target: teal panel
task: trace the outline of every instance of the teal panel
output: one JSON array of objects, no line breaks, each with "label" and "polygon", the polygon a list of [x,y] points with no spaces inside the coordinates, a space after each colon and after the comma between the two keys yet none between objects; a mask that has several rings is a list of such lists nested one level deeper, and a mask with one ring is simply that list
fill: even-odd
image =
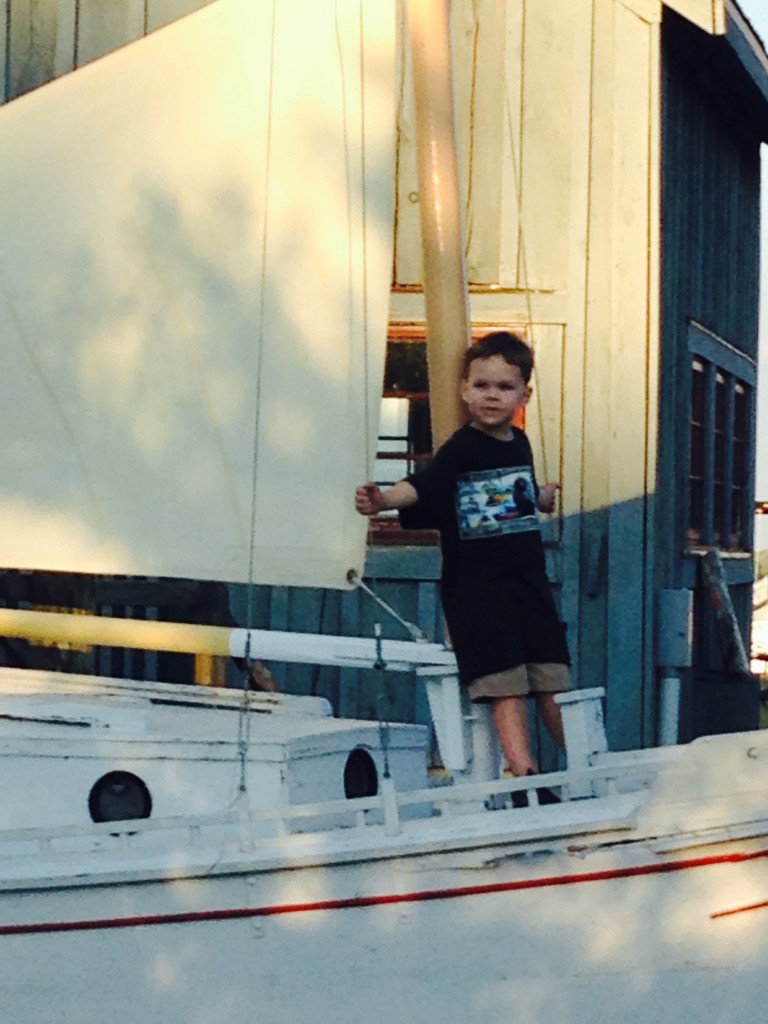
[{"label": "teal panel", "polygon": [[[662,309],[659,484],[657,496],[656,587],[684,587],[694,590],[694,669],[717,668],[720,655],[708,593],[701,588],[695,555],[686,553],[687,544],[692,342],[713,349],[699,353],[749,383],[758,343],[760,180],[760,140],[767,112],[741,101],[738,69],[717,55],[725,45],[709,40],[682,19],[665,15],[662,32]],[[732,595],[743,632],[749,629],[748,583],[733,581]],[[691,688],[687,679],[682,713],[683,739],[690,710]],[[748,444],[754,451],[754,434]]]}]

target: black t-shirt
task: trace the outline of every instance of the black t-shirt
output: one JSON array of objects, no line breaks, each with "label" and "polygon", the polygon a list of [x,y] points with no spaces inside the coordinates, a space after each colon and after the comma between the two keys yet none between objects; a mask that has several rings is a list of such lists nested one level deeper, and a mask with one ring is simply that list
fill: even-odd
[{"label": "black t-shirt", "polygon": [[511,570],[538,567],[544,569],[545,559],[536,504],[538,493],[533,468],[530,444],[524,432],[514,427],[509,440],[498,440],[467,424],[458,430],[439,450],[427,468],[407,478],[418,494],[417,504],[400,512],[401,521],[404,528],[435,528],[440,531],[443,556],[443,579],[444,583],[492,579]]},{"label": "black t-shirt", "polygon": [[534,476],[530,445],[523,431],[513,428],[509,440],[500,441],[469,425],[454,433],[423,471],[407,478],[419,495],[415,505],[401,511],[401,523],[407,528],[436,528],[440,530],[443,555],[441,600],[463,683],[524,664],[535,663],[569,664],[565,631],[557,612],[547,575],[537,507],[538,490]]}]

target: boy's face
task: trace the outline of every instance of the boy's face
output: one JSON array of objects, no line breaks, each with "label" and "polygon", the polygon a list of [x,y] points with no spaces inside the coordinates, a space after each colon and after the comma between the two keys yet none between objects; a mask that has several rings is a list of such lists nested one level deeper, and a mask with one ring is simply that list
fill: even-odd
[{"label": "boy's face", "polygon": [[493,436],[506,437],[514,414],[527,403],[531,392],[524,380],[519,367],[511,365],[499,354],[483,359],[475,359],[470,364],[467,378],[462,381],[461,396],[467,407],[471,422],[478,428]]}]

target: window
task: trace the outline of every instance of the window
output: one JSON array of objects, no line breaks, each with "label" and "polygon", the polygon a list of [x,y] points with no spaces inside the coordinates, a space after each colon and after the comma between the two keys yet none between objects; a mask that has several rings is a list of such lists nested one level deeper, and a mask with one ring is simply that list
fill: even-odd
[{"label": "window", "polygon": [[688,509],[687,540],[693,546],[716,546],[725,551],[746,551],[751,545],[750,514],[752,427],[754,402],[755,364],[750,358],[710,333],[692,325],[690,339],[691,363],[691,394],[689,432]]},{"label": "window", "polygon": [[[388,340],[377,452],[374,474],[375,481],[382,486],[391,485],[416,470],[420,464],[431,459],[432,449],[426,346],[423,331],[395,329]],[[403,541],[407,537],[399,527],[397,512],[384,512],[372,521],[373,539],[378,543]],[[419,531],[417,536],[411,530],[407,535],[408,542],[435,543],[436,535],[431,531]]]},{"label": "window", "polygon": [[426,349],[423,338],[389,339],[387,347],[376,472],[377,483],[393,483],[414,470],[419,463],[429,459],[432,449]]}]

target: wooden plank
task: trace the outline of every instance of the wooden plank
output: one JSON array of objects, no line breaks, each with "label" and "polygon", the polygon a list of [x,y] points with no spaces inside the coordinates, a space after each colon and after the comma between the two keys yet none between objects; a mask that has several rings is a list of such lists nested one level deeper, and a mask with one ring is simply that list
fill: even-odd
[{"label": "wooden plank", "polygon": [[9,68],[7,59],[9,36],[8,32],[9,26],[9,20],[10,0],[0,0],[0,103],[4,103],[9,99],[8,86],[8,70]]},{"label": "wooden plank", "polygon": [[[361,673],[357,669],[339,669],[339,692],[336,713],[339,717],[357,717],[360,713],[360,706],[358,690]],[[360,591],[341,593],[341,630],[344,635],[355,635],[355,631],[359,628],[360,616]]]},{"label": "wooden plank", "polygon": [[73,69],[75,62],[75,32],[77,0],[46,0],[45,4],[37,0],[0,0],[0,102],[4,102],[47,82]]},{"label": "wooden plank", "polygon": [[648,23],[657,23],[661,21],[663,6],[661,0],[618,0],[627,10]]},{"label": "wooden plank", "polygon": [[664,0],[664,4],[684,17],[703,30],[712,34],[724,34],[727,26],[726,7],[726,0]]},{"label": "wooden plank", "polygon": [[[292,588],[288,591],[288,630],[293,631],[322,632],[321,621],[323,592],[318,589],[302,588]],[[318,666],[306,664],[289,666],[290,692],[309,696],[317,679],[319,670]]]},{"label": "wooden plank", "polygon": [[589,52],[590,100],[589,115],[585,122],[588,135],[588,191],[584,204],[587,208],[583,348],[582,489],[580,511],[580,555],[582,572],[595,583],[587,589],[583,581],[579,612],[579,659],[577,673],[579,684],[585,686],[603,685],[606,677],[606,655],[605,634],[609,599],[600,568],[608,527],[610,422],[611,296],[608,284],[613,272],[611,199],[613,187],[613,90],[614,86],[613,37],[614,3],[610,0],[595,0]]},{"label": "wooden plank", "polygon": [[79,67],[144,35],[145,25],[144,0],[122,0],[118,5],[112,0],[79,0],[76,62]]},{"label": "wooden plank", "polygon": [[[658,545],[650,540],[659,534],[664,519],[658,514],[657,496],[660,489],[660,417],[662,374],[661,368],[662,310],[662,226],[662,91],[661,86],[662,72],[661,25],[655,22],[649,30],[650,65],[648,105],[650,120],[648,165],[649,169],[648,283],[647,400],[645,486],[647,497],[645,512],[645,538],[647,556],[644,567],[645,579],[645,614],[647,623],[654,622],[656,595],[659,586],[660,572],[656,560]],[[653,684],[646,686],[640,707],[643,725],[641,734],[643,744],[648,745],[657,741],[658,702],[656,693],[655,638],[653,629],[646,629],[646,677]]]},{"label": "wooden plank", "polygon": [[571,85],[574,69],[574,8],[571,4],[537,2],[525,3],[523,47],[523,77],[521,179],[522,208],[517,286],[526,289],[561,290],[568,285],[568,238],[572,136]]},{"label": "wooden plank", "polygon": [[505,6],[493,0],[480,0],[473,4],[455,4],[451,5],[453,58],[457,102],[456,119],[466,240],[466,268],[469,283],[496,283],[499,279],[500,217],[503,148],[503,115],[505,40]]},{"label": "wooden plank", "polygon": [[212,0],[146,0],[146,31],[152,31],[176,20],[212,2]]},{"label": "wooden plank", "polygon": [[[538,483],[562,482],[562,441],[564,386],[563,371],[563,325],[533,324],[530,329],[530,337],[534,351],[535,367],[532,389],[533,393],[526,410],[526,430],[532,445]],[[544,531],[544,541],[556,542],[559,538],[560,514],[554,514],[545,520]]]},{"label": "wooden plank", "polygon": [[573,684],[590,684],[589,677],[578,677],[581,658],[580,619],[583,588],[582,583],[583,469],[584,459],[583,434],[585,420],[595,412],[594,405],[585,405],[585,351],[587,343],[588,300],[586,287],[588,260],[590,213],[589,195],[591,168],[591,134],[589,130],[592,114],[591,68],[592,64],[592,0],[574,0],[572,102],[570,204],[568,228],[568,246],[569,286],[567,292],[567,305],[563,312],[563,392],[561,526],[561,546],[559,552],[560,606],[561,616],[568,626],[568,644],[573,664]]},{"label": "wooden plank", "polygon": [[709,591],[712,611],[715,618],[724,667],[727,673],[749,673],[750,669],[749,662],[730,592],[725,580],[722,559],[719,550],[709,549],[701,560],[702,573],[704,581]]},{"label": "wooden plank", "polygon": [[652,576],[651,553],[646,542],[646,505],[649,487],[648,466],[656,461],[648,452],[650,419],[656,416],[655,400],[648,389],[649,335],[658,329],[648,321],[648,296],[658,285],[650,279],[648,244],[650,221],[658,219],[658,195],[650,194],[650,138],[659,133],[659,113],[651,83],[658,74],[658,52],[654,46],[649,25],[620,5],[615,13],[613,93],[616,115],[614,120],[612,230],[613,263],[611,317],[608,578],[610,613],[607,618],[607,673],[611,732],[624,745],[641,745],[643,736],[643,685],[648,676],[650,645],[647,590]]},{"label": "wooden plank", "polygon": [[21,95],[51,80],[55,74],[57,46],[57,29],[59,17],[58,0],[8,0],[7,11],[8,37],[7,41],[8,65],[6,70],[8,99]]},{"label": "wooden plank", "polygon": [[[439,620],[442,616],[435,584],[431,582],[422,582],[417,585],[417,605],[416,622],[424,631],[429,639],[433,640],[437,637]],[[425,687],[422,681],[414,679],[414,721],[422,724],[431,725],[431,719]]]},{"label": "wooden plank", "polygon": [[[504,7],[493,0],[482,0],[478,3],[462,0],[451,5],[451,39],[455,86],[459,181],[466,239],[467,273],[470,284],[498,282],[502,159]],[[407,46],[401,51],[398,115],[398,153],[396,183],[395,280],[398,285],[418,285],[423,279],[419,217],[419,191],[416,163],[414,106],[410,51]]]},{"label": "wooden plank", "polygon": [[516,287],[518,279],[521,200],[522,109],[523,97],[523,42],[524,4],[506,4],[505,51],[503,78],[504,89],[502,133],[502,188],[500,214],[499,282],[503,285]]},{"label": "wooden plank", "polygon": [[[147,30],[156,29],[208,4],[212,0],[145,0],[83,0],[1,0],[0,10],[0,80],[8,86],[7,98],[12,98],[49,81],[140,36]],[[11,25],[7,47],[9,57],[8,62],[5,42],[7,25]]]},{"label": "wooden plank", "polygon": [[76,44],[77,12],[78,0],[58,0],[56,43],[54,59],[54,71],[56,78],[74,69],[76,64]]}]

